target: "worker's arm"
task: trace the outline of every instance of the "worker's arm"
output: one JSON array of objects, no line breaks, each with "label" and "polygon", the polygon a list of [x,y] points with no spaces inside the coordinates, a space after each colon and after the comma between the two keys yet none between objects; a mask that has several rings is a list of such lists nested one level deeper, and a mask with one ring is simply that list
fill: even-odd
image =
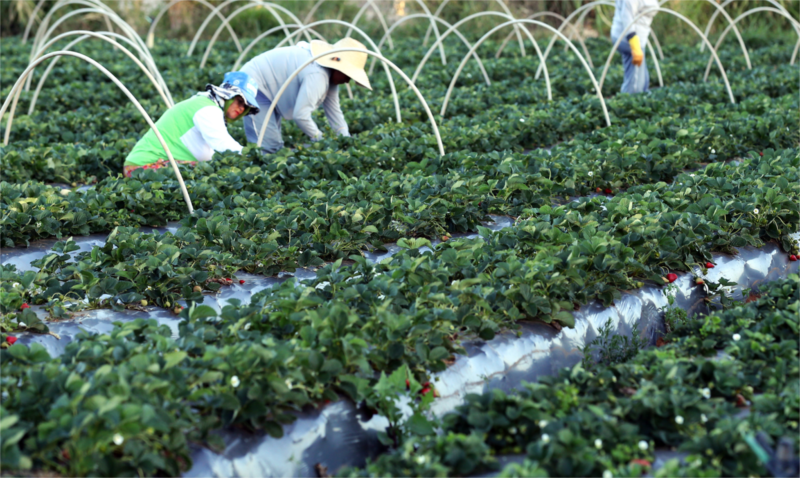
[{"label": "worker's arm", "polygon": [[338,85],[330,87],[323,103],[323,108],[329,123],[329,124],[336,134],[344,136],[350,136],[349,129],[340,106],[338,91],[339,90]]},{"label": "worker's arm", "polygon": [[649,35],[651,23],[659,8],[659,4],[657,0],[628,0],[625,10],[626,25],[635,19],[635,23],[629,32],[626,37],[629,43],[632,54],[632,62],[637,67],[642,65],[644,57],[642,41]]},{"label": "worker's arm", "polygon": [[310,75],[304,78],[298,92],[293,113],[293,119],[301,130],[313,141],[321,140],[322,134],[312,118],[312,113],[324,98],[327,93],[327,88],[328,82],[324,72]]},{"label": "worker's arm", "polygon": [[204,139],[213,150],[218,152],[231,151],[241,153],[243,147],[234,139],[229,134],[225,123],[223,110],[216,106],[207,106],[197,111],[193,118],[194,123],[200,132]]},{"label": "worker's arm", "polygon": [[632,63],[638,67],[642,65],[644,58],[644,54],[641,45],[639,36],[635,33],[629,33],[626,38],[630,46],[632,57]]}]

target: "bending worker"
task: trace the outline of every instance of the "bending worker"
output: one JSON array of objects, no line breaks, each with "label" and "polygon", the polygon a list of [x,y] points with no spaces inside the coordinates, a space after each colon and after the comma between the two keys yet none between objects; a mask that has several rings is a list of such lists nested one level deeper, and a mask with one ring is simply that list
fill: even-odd
[{"label": "bending worker", "polygon": [[[251,77],[241,72],[230,72],[225,74],[223,82],[221,86],[207,85],[205,91],[179,103],[167,110],[155,124],[176,162],[196,165],[198,161],[210,161],[215,152],[233,151],[241,153],[243,147],[227,132],[227,121],[236,121],[245,116],[258,113],[259,108],[256,102],[257,86]],[[154,169],[169,166],[165,150],[151,128],[137,143],[127,157],[124,164],[124,174],[130,178],[132,171],[139,168]]]},{"label": "bending worker", "polygon": [[[616,0],[615,10],[611,30],[611,42],[616,42],[627,26],[636,19],[634,24],[627,32],[624,39],[619,43],[618,50],[622,57],[624,68],[624,81],[621,89],[621,93],[640,93],[649,90],[649,76],[645,56],[645,49],[652,21],[657,11],[659,4],[657,0]],[[641,12],[647,12],[637,19],[636,18]]]},{"label": "bending worker", "polygon": [[[349,130],[340,107],[338,92],[338,85],[347,83],[352,79],[361,86],[372,90],[364,68],[368,58],[367,53],[353,52],[344,52],[322,57],[304,68],[292,81],[279,99],[268,124],[262,144],[264,152],[272,153],[282,148],[281,122],[283,118],[295,121],[299,128],[313,141],[321,140],[322,134],[312,118],[312,112],[322,106],[332,129],[339,135],[349,136]],[[351,48],[366,49],[362,43],[350,38],[345,38],[333,45],[322,41],[300,42],[295,46],[274,49],[261,54],[244,65],[242,71],[252,77],[258,85],[257,101],[260,112],[247,118],[244,123],[247,141],[256,144],[268,110],[281,87],[296,70],[314,56],[340,48]]]}]

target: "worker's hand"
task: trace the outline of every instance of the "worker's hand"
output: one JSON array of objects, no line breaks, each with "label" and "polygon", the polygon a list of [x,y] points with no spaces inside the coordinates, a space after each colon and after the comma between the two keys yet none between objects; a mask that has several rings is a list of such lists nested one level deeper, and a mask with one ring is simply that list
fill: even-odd
[{"label": "worker's hand", "polygon": [[632,63],[637,67],[641,66],[644,60],[644,56],[638,35],[635,35],[630,38],[629,43],[631,49],[632,55]]}]

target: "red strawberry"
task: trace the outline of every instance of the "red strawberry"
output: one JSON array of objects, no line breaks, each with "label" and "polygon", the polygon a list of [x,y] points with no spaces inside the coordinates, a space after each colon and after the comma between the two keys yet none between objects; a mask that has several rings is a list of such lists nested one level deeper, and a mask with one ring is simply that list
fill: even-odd
[{"label": "red strawberry", "polygon": [[20,310],[24,310],[30,308],[30,307],[27,303],[23,303],[20,308]]},{"label": "red strawberry", "polygon": [[609,188],[607,188],[603,191],[607,194],[612,194],[612,190]]},{"label": "red strawberry", "polygon": [[602,191],[602,189],[598,187],[597,186],[596,191],[597,193],[601,193]]},{"label": "red strawberry", "polygon": [[410,389],[410,383],[409,379],[406,379],[406,386],[407,390]]},{"label": "red strawberry", "polygon": [[428,387],[424,387],[421,391],[420,393],[423,395],[424,395],[431,392],[431,389]]},{"label": "red strawberry", "polygon": [[239,280],[240,285],[241,284],[244,284],[245,282],[245,280]]},{"label": "red strawberry", "polygon": [[763,156],[763,152],[759,152],[759,155],[762,156]]},{"label": "red strawberry", "polygon": [[63,449],[61,452],[62,457],[66,460],[69,461],[71,458],[70,453],[68,449]]},{"label": "red strawberry", "polygon": [[710,268],[709,269],[716,267],[715,266],[713,263],[709,262],[706,263],[706,268]]},{"label": "red strawberry", "polygon": [[673,273],[668,273],[670,274],[667,274],[666,278],[669,283],[672,283],[677,280],[678,277],[677,274]]},{"label": "red strawberry", "polygon": [[696,278],[696,284],[698,285],[702,285],[704,284],[704,280],[701,278]]},{"label": "red strawberry", "polygon": [[17,338],[13,336],[7,336],[6,341],[9,345],[13,345],[17,340]]},{"label": "red strawberry", "polygon": [[747,400],[741,394],[737,394],[735,397],[735,402],[737,407],[741,408],[745,408],[749,405],[747,405]]},{"label": "red strawberry", "polygon": [[794,255],[790,255],[789,258],[790,261],[796,261],[798,260],[798,256]]},{"label": "red strawberry", "polygon": [[651,463],[647,460],[643,459],[634,459],[632,460],[631,460],[630,464],[638,464],[645,467],[651,467]]}]

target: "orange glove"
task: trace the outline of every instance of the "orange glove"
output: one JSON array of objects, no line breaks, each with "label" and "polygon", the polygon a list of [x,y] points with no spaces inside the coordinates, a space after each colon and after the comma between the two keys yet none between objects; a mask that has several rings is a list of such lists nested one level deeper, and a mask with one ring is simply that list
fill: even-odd
[{"label": "orange glove", "polygon": [[639,38],[636,34],[629,39],[629,44],[631,49],[632,55],[632,61],[634,65],[638,67],[642,65],[644,57]]}]

